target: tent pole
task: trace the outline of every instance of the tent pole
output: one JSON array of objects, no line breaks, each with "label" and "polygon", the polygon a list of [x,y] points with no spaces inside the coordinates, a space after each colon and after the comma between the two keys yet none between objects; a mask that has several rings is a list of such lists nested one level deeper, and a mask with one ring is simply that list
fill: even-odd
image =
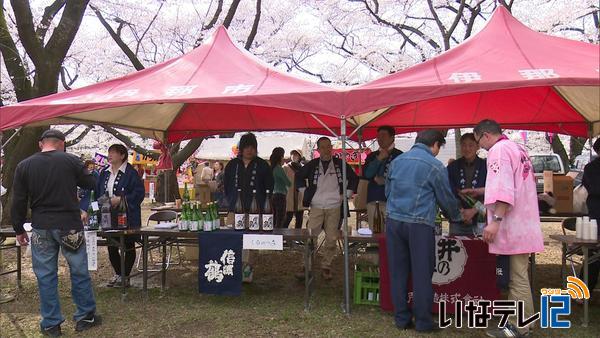
[{"label": "tent pole", "polygon": [[348,211],[347,180],[346,141],[346,118],[342,115],[340,120],[341,124],[341,131],[340,136],[342,143],[342,179],[343,189],[342,193],[343,197],[343,224],[344,248],[344,311],[348,316],[350,313],[350,302],[349,279],[349,257],[348,246],[349,248],[348,239]]},{"label": "tent pole", "polygon": [[357,136],[359,145],[359,157],[358,162],[359,172],[361,175],[362,177],[363,173],[362,160],[362,155],[364,150],[362,144],[362,127],[358,132]]},{"label": "tent pole", "polygon": [[310,114],[314,119],[326,129],[335,137],[339,137],[336,133],[323,122],[319,117],[314,114]]},{"label": "tent pole", "polygon": [[590,123],[589,126],[589,145],[590,149],[589,152],[589,156],[590,162],[592,161],[593,157],[593,123]]},{"label": "tent pole", "polygon": [[[0,131],[0,192],[2,189],[2,178],[3,166],[2,155],[5,144],[2,143],[2,139],[3,133],[4,132]],[[3,208],[1,202],[1,194],[0,197],[0,221],[2,220],[3,214]],[[0,270],[2,267],[2,260],[0,257]],[[12,137],[7,140],[6,144],[9,142]],[[18,131],[13,134],[14,137],[15,133],[16,135]]]}]

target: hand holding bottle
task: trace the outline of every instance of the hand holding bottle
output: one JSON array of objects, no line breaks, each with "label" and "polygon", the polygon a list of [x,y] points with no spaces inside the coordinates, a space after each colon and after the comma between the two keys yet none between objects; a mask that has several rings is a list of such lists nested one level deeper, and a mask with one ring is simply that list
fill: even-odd
[{"label": "hand holding bottle", "polygon": [[121,200],[120,196],[114,196],[110,199],[112,207],[115,208],[119,206]]},{"label": "hand holding bottle", "polygon": [[470,223],[475,215],[477,215],[478,212],[477,209],[473,208],[468,208],[470,209],[461,209],[461,214],[465,223]]}]

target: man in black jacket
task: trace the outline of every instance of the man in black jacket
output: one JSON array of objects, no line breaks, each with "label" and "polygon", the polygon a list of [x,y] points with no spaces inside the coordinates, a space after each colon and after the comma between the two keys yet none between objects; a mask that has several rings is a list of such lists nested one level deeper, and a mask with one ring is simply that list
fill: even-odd
[{"label": "man in black jacket", "polygon": [[[340,210],[343,199],[343,194],[347,194],[349,198],[357,190],[358,178],[350,166],[346,163],[348,190],[344,192],[342,176],[342,160],[338,158],[332,158],[332,145],[330,139],[322,136],[317,143],[318,150],[320,157],[310,161],[298,172],[296,181],[297,187],[300,191],[304,191],[303,205],[310,208],[309,219],[307,227],[313,230],[320,229],[323,225],[326,235],[326,239],[323,251],[322,270],[323,277],[327,280],[332,279],[331,268],[331,263],[336,253],[336,243],[339,233],[338,227],[341,215]],[[299,273],[297,277],[303,277],[304,273]],[[305,183],[308,179],[308,187]]]},{"label": "man in black jacket", "polygon": [[[587,201],[587,206],[590,219],[595,219],[600,225],[600,156],[597,157],[597,158],[585,166],[582,182],[588,193]],[[598,281],[600,270],[600,261],[596,261],[589,265],[588,276],[588,288],[593,291]],[[600,139],[599,137],[592,146],[597,155],[600,155]]]},{"label": "man in black jacket", "polygon": [[379,146],[378,150],[368,155],[365,161],[365,169],[364,174],[365,178],[369,180],[367,191],[367,210],[369,227],[370,226],[372,230],[377,207],[379,203],[379,211],[381,215],[382,224],[385,224],[386,205],[385,188],[385,182],[389,169],[390,164],[395,158],[403,153],[403,152],[395,147],[395,131],[393,127],[389,126],[380,126],[377,131],[377,141]]},{"label": "man in black jacket", "polygon": [[64,320],[60,309],[58,287],[57,265],[59,248],[69,265],[72,287],[72,297],[76,307],[74,318],[76,322],[75,331],[86,330],[101,323],[101,318],[96,314],[96,306],[87,263],[87,254],[77,194],[77,186],[87,190],[95,187],[96,179],[85,167],[82,161],[76,156],[65,153],[65,135],[57,130],[49,129],[42,134],[39,144],[41,151],[20,162],[15,171],[13,187],[12,224],[17,236],[17,241],[22,245],[29,245],[29,238],[24,229],[29,201],[32,217],[32,266],[38,282],[42,320],[40,326],[42,334],[53,336],[61,335],[61,324]]}]

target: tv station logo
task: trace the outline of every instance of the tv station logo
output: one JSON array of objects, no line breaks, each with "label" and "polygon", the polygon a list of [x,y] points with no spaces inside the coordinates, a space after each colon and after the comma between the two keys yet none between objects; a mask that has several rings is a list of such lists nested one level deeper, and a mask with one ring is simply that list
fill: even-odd
[{"label": "tv station logo", "polygon": [[439,326],[444,329],[453,325],[458,328],[466,327],[471,328],[489,328],[488,323],[493,317],[499,319],[498,327],[502,328],[507,325],[510,316],[516,317],[516,322],[512,324],[522,329],[540,320],[540,328],[571,328],[570,320],[562,318],[571,314],[571,299],[586,300],[590,298],[590,291],[586,284],[577,277],[569,276],[567,280],[566,289],[552,288],[544,288],[540,290],[540,311],[528,317],[525,313],[525,301],[505,300],[490,301],[486,300],[470,300],[465,302],[459,299],[455,304],[454,319],[447,316],[447,306],[446,301],[439,301]]}]

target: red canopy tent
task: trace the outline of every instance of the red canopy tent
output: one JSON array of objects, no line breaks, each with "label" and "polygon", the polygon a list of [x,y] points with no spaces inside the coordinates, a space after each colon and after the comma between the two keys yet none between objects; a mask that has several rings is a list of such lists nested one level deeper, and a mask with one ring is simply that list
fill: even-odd
[{"label": "red canopy tent", "polygon": [[[499,7],[485,27],[476,35],[448,51],[428,61],[402,71],[354,88],[345,95],[353,98],[344,108],[345,114],[357,125],[367,125],[363,131],[365,138],[373,137],[377,127],[385,124],[397,127],[398,132],[405,132],[428,128],[444,128],[469,127],[486,118],[496,119],[504,128],[537,130],[582,136],[597,135],[600,131],[600,46],[551,36],[531,30],[517,20],[503,7]],[[380,111],[364,114],[357,113],[376,110]]]},{"label": "red canopy tent", "polygon": [[278,130],[326,133],[327,129],[310,114],[319,114],[319,119],[329,127],[339,129],[341,121],[337,117],[341,93],[329,87],[296,78],[279,72],[261,63],[247,52],[236,47],[224,28],[220,27],[210,40],[187,54],[126,76],[89,86],[34,99],[0,108],[0,130],[38,124],[72,124],[76,123],[105,124],[134,131],[144,136],[170,142],[200,136],[243,130]]}]

